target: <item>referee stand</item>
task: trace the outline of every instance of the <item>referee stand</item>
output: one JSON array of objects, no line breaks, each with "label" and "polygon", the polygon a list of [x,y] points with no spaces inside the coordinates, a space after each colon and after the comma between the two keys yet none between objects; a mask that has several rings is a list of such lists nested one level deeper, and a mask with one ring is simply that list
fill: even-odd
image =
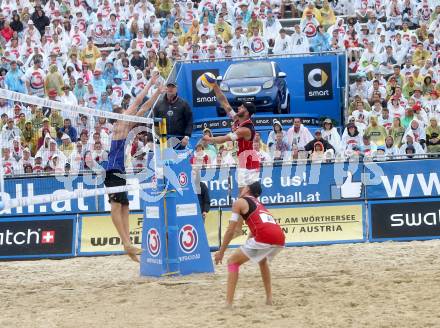
[{"label": "referee stand", "polygon": [[142,240],[142,250],[140,268],[140,276],[152,276],[159,277],[197,273],[214,272],[212,260],[199,204],[192,179],[191,168],[189,158],[179,159],[174,156],[167,156],[167,142],[166,119],[158,119],[159,123],[161,159],[158,163],[159,170],[155,171],[157,183],[156,187],[147,193],[153,196],[157,196],[155,201],[140,199],[144,213]]}]

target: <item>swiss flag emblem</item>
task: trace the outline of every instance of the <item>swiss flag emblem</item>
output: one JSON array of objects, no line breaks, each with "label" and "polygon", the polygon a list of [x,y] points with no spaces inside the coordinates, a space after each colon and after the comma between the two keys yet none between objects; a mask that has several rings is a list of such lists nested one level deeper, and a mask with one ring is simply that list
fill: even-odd
[{"label": "swiss flag emblem", "polygon": [[55,231],[42,231],[42,239],[41,243],[44,244],[53,244],[55,241]]}]

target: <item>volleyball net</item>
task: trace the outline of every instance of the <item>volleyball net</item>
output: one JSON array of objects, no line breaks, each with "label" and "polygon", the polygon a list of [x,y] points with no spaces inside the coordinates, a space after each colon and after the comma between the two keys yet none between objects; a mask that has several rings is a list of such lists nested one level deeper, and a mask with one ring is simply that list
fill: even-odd
[{"label": "volleyball net", "polygon": [[[19,117],[25,116],[25,120],[17,119],[11,129],[15,131],[21,130],[20,136],[1,140],[2,156],[0,156],[0,189],[1,195],[0,210],[104,195],[115,193],[135,191],[155,188],[160,167],[161,151],[167,146],[159,144],[167,139],[164,121],[153,119],[151,108],[144,116],[128,115],[64,103],[57,101],[0,89],[0,99],[4,99],[13,108],[20,107]],[[119,176],[126,180],[126,185],[115,187],[104,187],[104,181],[115,121],[121,121],[130,124],[124,147],[124,164],[127,171]],[[18,197],[11,197],[12,193],[5,184],[5,178],[12,176],[10,172],[21,173],[21,177],[33,177],[50,176],[52,179],[45,179],[43,195]],[[76,184],[72,184],[73,180],[86,175],[90,177],[91,183],[86,187],[78,188]],[[26,167],[31,167],[32,173],[27,176]],[[142,101],[137,110],[146,102]],[[34,127],[35,122],[41,124]],[[20,123],[25,123],[19,127]]]}]

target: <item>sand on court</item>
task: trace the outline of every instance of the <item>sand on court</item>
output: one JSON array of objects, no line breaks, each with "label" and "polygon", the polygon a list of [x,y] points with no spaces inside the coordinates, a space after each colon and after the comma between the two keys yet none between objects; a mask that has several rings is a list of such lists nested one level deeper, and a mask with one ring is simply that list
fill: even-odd
[{"label": "sand on court", "polygon": [[0,262],[0,328],[17,327],[161,327],[271,327],[440,327],[440,314],[438,310],[440,295],[439,256],[440,240],[419,242],[397,243],[350,244],[314,247],[289,248],[280,253],[271,265],[273,276],[274,306],[264,306],[264,293],[257,266],[249,264],[243,266],[236,296],[236,302],[233,310],[223,310],[226,275],[225,265],[217,266],[216,274],[157,279],[139,277],[138,267],[125,256],[117,256],[55,260]]}]

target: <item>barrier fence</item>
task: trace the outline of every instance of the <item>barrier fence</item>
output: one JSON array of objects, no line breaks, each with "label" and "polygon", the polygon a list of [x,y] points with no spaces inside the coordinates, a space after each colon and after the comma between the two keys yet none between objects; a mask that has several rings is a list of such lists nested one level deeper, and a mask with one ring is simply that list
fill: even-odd
[{"label": "barrier fence", "polygon": [[[285,232],[288,246],[394,240],[432,239],[440,237],[440,184],[438,176],[439,159],[426,159],[422,160],[362,163],[297,164],[262,167],[260,179],[265,190],[260,200],[265,203]],[[85,256],[122,253],[121,242],[111,220],[108,203],[104,194],[91,198],[67,200],[53,203],[5,210],[0,213],[0,259]],[[211,249],[218,248],[230,217],[230,205],[238,191],[235,181],[235,169],[223,168],[218,170],[206,169],[201,172],[202,180],[207,183],[211,199],[211,209],[205,221],[205,227]],[[27,179],[5,179],[5,190],[11,198],[43,194],[50,190],[56,193],[64,188],[64,184],[52,176]],[[141,245],[143,209],[138,189],[129,192],[131,216],[130,224],[133,243]],[[84,176],[78,176],[72,183],[73,188],[85,188],[92,189],[101,186],[95,181],[91,184]],[[191,173],[181,171],[179,175],[179,183],[185,183],[185,192],[177,198],[178,204],[185,204],[185,194],[191,184],[188,177]],[[247,234],[246,226],[243,236],[233,241],[233,247],[243,242]]]}]

